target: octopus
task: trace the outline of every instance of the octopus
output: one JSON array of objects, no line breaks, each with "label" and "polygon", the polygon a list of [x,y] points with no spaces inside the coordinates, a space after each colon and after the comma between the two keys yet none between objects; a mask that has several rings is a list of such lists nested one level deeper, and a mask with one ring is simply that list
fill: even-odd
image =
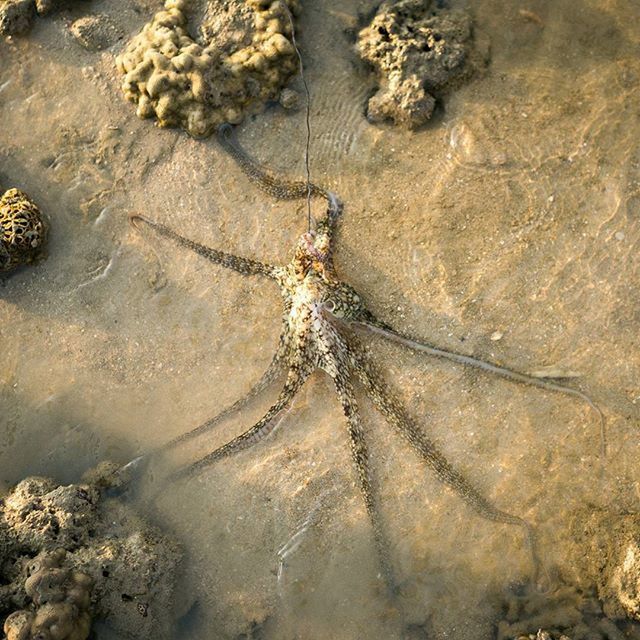
[{"label": "octopus", "polygon": [[533,526],[524,519],[496,507],[461,473],[451,464],[416,422],[412,420],[367,355],[356,329],[362,327],[407,347],[438,358],[443,358],[524,384],[577,397],[586,402],[603,418],[602,413],[589,397],[580,391],[549,380],[536,378],[468,355],[437,348],[397,331],[370,311],[360,295],[337,275],[333,258],[334,236],[343,208],[336,195],[310,182],[286,180],[266,170],[245,153],[233,136],[232,127],[225,125],[218,129],[218,138],[249,179],[270,195],[280,199],[324,198],[328,205],[325,215],[315,222],[314,228],[301,235],[294,249],[292,259],[287,265],[274,265],[211,248],[180,235],[168,227],[137,213],[129,215],[132,225],[137,229],[165,239],[184,249],[194,252],[212,263],[248,276],[255,276],[272,282],[279,287],[284,307],[282,327],[277,348],[266,371],[246,395],[203,424],[125,466],[135,465],[209,430],[226,417],[240,410],[253,398],[281,376],[285,381],[276,400],[253,426],[198,460],[174,472],[170,479],[177,480],[202,471],[211,464],[259,444],[274,430],[278,414],[285,410],[315,370],[321,370],[331,378],[345,418],[353,462],[369,519],[383,577],[388,588],[395,592],[397,584],[388,551],[389,547],[383,527],[377,498],[374,493],[365,431],[354,390],[354,382],[360,383],[375,406],[389,424],[411,447],[442,484],[448,487],[482,517],[493,522],[519,526],[524,533],[532,555],[535,576],[539,566]]}]

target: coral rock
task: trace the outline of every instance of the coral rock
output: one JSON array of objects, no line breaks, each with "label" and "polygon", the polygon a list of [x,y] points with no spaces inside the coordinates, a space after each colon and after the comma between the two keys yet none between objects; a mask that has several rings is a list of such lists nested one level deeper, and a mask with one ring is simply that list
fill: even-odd
[{"label": "coral rock", "polygon": [[360,31],[357,45],[360,56],[377,70],[380,78],[380,90],[368,102],[368,118],[376,123],[390,118],[397,124],[412,128],[420,126],[430,118],[435,106],[437,97],[468,76],[480,65],[480,57],[473,47],[471,18],[464,12],[437,8],[436,3],[428,0],[398,0],[383,3],[369,26]]},{"label": "coral rock", "polygon": [[589,588],[595,585],[605,613],[611,618],[618,619],[630,618],[640,621],[640,515],[634,514],[619,515],[605,510],[584,510],[576,513],[571,524],[572,537],[568,555],[568,563],[565,569],[568,579],[572,580],[584,588]]},{"label": "coral rock", "polygon": [[33,0],[0,0],[0,35],[18,35],[24,33],[30,28],[35,12],[35,8]]},{"label": "coral rock", "polygon": [[31,26],[36,13],[39,15],[46,15],[65,3],[65,0],[0,0],[0,35],[19,35],[28,31]]},{"label": "coral rock", "polygon": [[8,640],[85,640],[89,635],[92,619],[105,619],[117,637],[134,640],[163,640],[171,637],[172,606],[174,577],[180,553],[175,544],[147,525],[119,501],[102,495],[104,490],[117,485],[120,480],[116,465],[105,464],[85,476],[85,484],[62,486],[47,478],[28,478],[19,483],[0,503],[0,621],[5,615],[4,629]]},{"label": "coral rock", "polygon": [[[156,117],[159,126],[179,126],[195,137],[205,137],[223,122],[238,123],[248,115],[260,112],[268,101],[277,100],[282,88],[297,69],[297,60],[291,40],[291,23],[287,10],[278,2],[263,2],[256,0],[236,0],[220,3],[209,0],[201,22],[197,39],[189,33],[184,0],[166,0],[164,11],[159,12],[129,44],[117,60],[118,69],[124,76],[122,87],[127,99],[137,104],[137,115],[142,118]],[[288,0],[288,6],[293,16],[299,12],[297,0]]]},{"label": "coral rock", "polygon": [[79,572],[73,572],[65,566],[66,552],[61,549],[51,553],[44,553],[37,556],[31,564],[32,573],[25,582],[24,588],[32,603],[32,609],[17,611],[7,617],[4,627],[7,637],[23,640],[86,640],[90,632],[91,616],[89,611],[92,581],[88,576]]},{"label": "coral rock", "polygon": [[90,51],[98,51],[107,48],[116,42],[122,35],[119,27],[106,15],[100,14],[83,17],[73,22],[70,27],[70,31],[76,40],[81,46]]},{"label": "coral rock", "polygon": [[47,226],[37,205],[23,192],[14,188],[5,192],[0,199],[0,272],[11,270],[16,267],[33,262],[42,254],[47,234]]}]

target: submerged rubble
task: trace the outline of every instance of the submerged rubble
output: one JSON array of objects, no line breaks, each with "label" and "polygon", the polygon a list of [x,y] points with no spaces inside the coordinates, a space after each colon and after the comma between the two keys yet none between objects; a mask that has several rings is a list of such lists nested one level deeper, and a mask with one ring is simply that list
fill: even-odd
[{"label": "submerged rubble", "polygon": [[[220,3],[209,0],[206,5],[197,35],[192,35],[189,30],[187,11],[194,8],[185,0],[166,0],[165,5],[132,41],[117,59],[118,70],[124,75],[122,87],[127,99],[137,104],[137,115],[142,118],[155,117],[160,126],[179,126],[195,137],[208,136],[221,122],[240,123],[247,115],[261,112],[268,101],[277,100],[283,87],[297,69],[297,57],[292,41],[291,19],[281,1],[249,0],[232,0]],[[286,0],[292,16],[299,15],[299,6],[297,0]]]},{"label": "submerged rubble", "polygon": [[68,3],[68,0],[0,0],[0,35],[4,35],[9,36],[22,34],[29,30],[36,15],[46,15],[64,4]]},{"label": "submerged rubble", "polygon": [[572,515],[567,528],[569,535],[563,544],[564,552],[561,566],[555,567],[554,587],[545,592],[529,587],[509,596],[504,606],[504,618],[498,625],[497,640],[621,640],[628,637],[639,637],[640,627],[637,623],[640,619],[640,515],[634,514],[619,515],[585,506]]},{"label": "submerged rubble", "polygon": [[371,64],[378,73],[380,84],[379,90],[368,102],[367,114],[370,121],[379,122],[390,119],[396,124],[411,128],[419,127],[431,117],[438,97],[471,75],[475,68],[482,66],[484,62],[474,46],[471,18],[466,12],[439,8],[435,1],[425,0],[384,1],[369,26],[359,32],[357,48],[361,58]]},{"label": "submerged rubble", "polygon": [[35,261],[42,255],[47,235],[47,225],[37,205],[31,200],[27,194],[15,188],[6,191],[0,198],[0,273],[13,270],[15,268]]},{"label": "submerged rubble", "polygon": [[640,621],[640,514],[615,515],[607,511],[595,510],[585,510],[575,514],[572,524],[572,545],[570,549],[570,561],[566,570],[567,578],[581,584],[592,584],[596,586],[598,597],[602,601],[604,610],[609,617],[617,619],[630,618]]},{"label": "submerged rubble", "polygon": [[544,592],[530,586],[508,597],[504,605],[505,610],[503,620],[498,623],[496,640],[620,640],[625,637],[624,628],[634,623],[621,623],[621,628],[607,616],[594,594],[580,591],[573,586],[558,583],[554,588]]},{"label": "submerged rubble", "polygon": [[0,610],[7,640],[87,640],[92,622],[102,619],[119,637],[139,640],[169,638],[171,631],[171,606],[175,574],[180,555],[177,545],[150,527],[115,498],[107,498],[103,491],[113,474],[114,466],[104,466],[81,484],[62,486],[47,478],[31,477],[20,482],[0,503]]}]

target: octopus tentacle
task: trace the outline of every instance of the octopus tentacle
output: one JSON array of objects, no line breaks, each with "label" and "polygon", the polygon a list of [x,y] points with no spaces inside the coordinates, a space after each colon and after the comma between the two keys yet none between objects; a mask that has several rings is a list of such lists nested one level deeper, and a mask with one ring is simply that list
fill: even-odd
[{"label": "octopus tentacle", "polygon": [[243,396],[228,406],[215,416],[193,429],[176,437],[160,446],[154,453],[162,453],[176,446],[184,443],[212,429],[228,416],[243,409],[255,398],[275,381],[282,372],[283,368],[283,358],[281,353],[277,352],[274,356],[269,365],[261,377],[249,391]]},{"label": "octopus tentacle", "polygon": [[262,418],[249,429],[225,444],[219,447],[201,459],[172,474],[171,479],[176,480],[197,473],[206,467],[223,458],[247,449],[260,442],[270,434],[276,426],[274,420],[281,411],[289,405],[308,377],[308,373],[305,369],[291,366],[284,386],[277,400],[267,411]]},{"label": "octopus tentacle", "polygon": [[264,168],[244,151],[235,137],[233,127],[226,122],[218,128],[217,135],[218,140],[223,148],[235,161],[246,176],[262,190],[276,199],[285,200],[292,200],[313,197],[325,199],[328,205],[326,218],[316,222],[316,229],[325,223],[331,231],[342,211],[343,205],[336,194],[311,182],[285,179]]},{"label": "octopus tentacle", "polygon": [[311,196],[325,199],[329,202],[329,192],[320,186],[304,181],[292,181],[278,176],[262,167],[241,148],[234,134],[232,126],[225,123],[218,128],[217,135],[218,140],[224,149],[236,162],[245,175],[255,184],[265,192],[277,199],[286,200],[292,200],[306,198],[309,189]]},{"label": "octopus tentacle", "polygon": [[168,238],[178,245],[188,249],[207,259],[213,263],[233,270],[243,275],[259,275],[276,278],[279,271],[278,267],[258,261],[241,257],[204,246],[178,234],[168,227],[138,214],[131,214],[129,218],[132,225],[137,228],[140,221],[160,235]]},{"label": "octopus tentacle", "polygon": [[382,522],[378,511],[371,481],[368,450],[357,404],[352,386],[347,376],[343,372],[339,372],[333,378],[337,393],[341,403],[348,427],[352,459],[356,468],[359,483],[364,499],[367,512],[372,526],[376,548],[386,583],[393,592],[396,584],[390,559],[388,553],[389,545],[383,530]]},{"label": "octopus tentacle", "polygon": [[438,480],[450,488],[482,517],[490,521],[518,526],[525,532],[537,572],[539,565],[535,544],[535,536],[532,526],[522,518],[499,509],[488,500],[459,472],[452,466],[432,441],[406,415],[398,401],[391,395],[387,393],[368,363],[353,343],[351,353],[353,367],[374,405],[387,421],[410,445],[435,474]]},{"label": "octopus tentacle", "polygon": [[273,383],[282,372],[283,368],[283,354],[280,348],[273,357],[269,365],[260,378],[248,392],[216,415],[200,425],[137,457],[122,467],[118,473],[129,475],[136,474],[154,458],[211,430],[230,415],[243,409],[256,397]]},{"label": "octopus tentacle", "polygon": [[572,396],[585,402],[598,416],[600,431],[601,457],[606,458],[606,426],[604,413],[601,409],[587,394],[568,386],[534,377],[505,367],[499,366],[487,361],[453,351],[441,349],[410,337],[373,318],[369,320],[356,321],[371,331],[411,349],[423,352],[429,355],[480,369],[486,372],[500,376],[509,380],[546,390]]}]

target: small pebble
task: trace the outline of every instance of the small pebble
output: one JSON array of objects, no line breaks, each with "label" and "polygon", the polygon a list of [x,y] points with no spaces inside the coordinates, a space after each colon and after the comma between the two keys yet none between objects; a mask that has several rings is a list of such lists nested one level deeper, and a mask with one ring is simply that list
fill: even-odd
[{"label": "small pebble", "polygon": [[495,331],[491,334],[490,339],[492,341],[497,341],[501,340],[504,334],[500,331]]},{"label": "small pebble", "polygon": [[282,107],[289,110],[295,110],[299,108],[301,101],[300,96],[297,92],[293,90],[288,88],[284,88],[280,94],[279,101]]},{"label": "small pebble", "polygon": [[617,231],[614,236],[616,240],[620,241],[624,239],[625,237],[625,236],[624,232],[620,231]]}]

